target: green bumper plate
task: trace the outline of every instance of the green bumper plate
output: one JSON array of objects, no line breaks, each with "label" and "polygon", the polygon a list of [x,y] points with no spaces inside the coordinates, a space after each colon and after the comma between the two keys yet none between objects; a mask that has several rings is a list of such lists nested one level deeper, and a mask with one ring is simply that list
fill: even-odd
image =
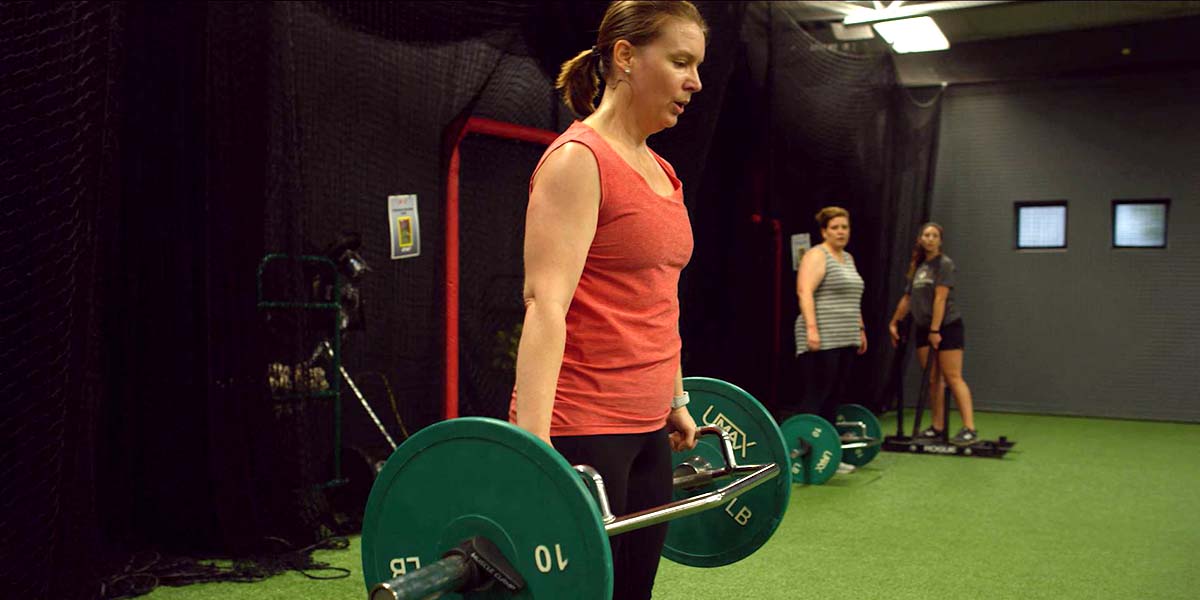
[{"label": "green bumper plate", "polygon": [[[780,523],[788,505],[791,488],[790,480],[781,472],[789,465],[787,450],[772,417],[753,396],[734,385],[717,379],[693,377],[684,379],[684,388],[690,395],[689,410],[698,426],[713,425],[721,427],[731,434],[738,463],[743,465],[775,463],[780,466],[781,474],[719,507],[670,522],[663,556],[675,562],[695,567],[714,567],[730,564],[748,556],[766,543]],[[702,436],[695,450],[673,453],[672,464],[679,464],[698,454],[717,469],[725,465],[716,436]],[[714,490],[735,480],[727,477],[708,486],[688,491],[676,490],[674,498],[678,500]]]},{"label": "green bumper plate", "polygon": [[792,481],[803,484],[824,484],[835,474],[838,466],[842,459],[842,451],[838,433],[830,423],[821,417],[813,414],[798,414],[786,420],[780,427],[782,435],[786,441],[792,458],[791,467]]},{"label": "green bumper plate", "polygon": [[881,424],[874,414],[866,407],[856,404],[847,404],[839,407],[837,413],[838,431],[848,431],[857,435],[861,433],[860,428],[841,428],[840,423],[859,421],[865,424],[868,437],[872,439],[875,445],[864,448],[854,448],[843,451],[842,461],[857,466],[862,466],[871,462],[880,453],[883,436]]},{"label": "green bumper plate", "polygon": [[363,572],[367,589],[410,570],[433,563],[463,539],[478,535],[490,538],[524,578],[528,586],[514,597],[497,589],[467,594],[470,598],[607,599],[612,595],[612,563],[609,542],[595,503],[577,472],[558,454],[530,434],[506,422],[493,419],[467,417],[437,423],[416,433],[394,452],[378,476],[368,498],[362,529]]}]

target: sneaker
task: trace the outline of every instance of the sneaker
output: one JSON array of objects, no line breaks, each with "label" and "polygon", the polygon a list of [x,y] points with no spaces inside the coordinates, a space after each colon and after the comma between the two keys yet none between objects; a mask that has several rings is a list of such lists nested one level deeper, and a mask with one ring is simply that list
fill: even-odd
[{"label": "sneaker", "polygon": [[929,427],[919,433],[918,436],[921,439],[935,439],[941,437],[942,433],[932,427]]},{"label": "sneaker", "polygon": [[840,462],[836,470],[837,474],[847,474],[851,473],[855,471],[857,467],[848,463]]},{"label": "sneaker", "polygon": [[963,428],[950,440],[952,444],[959,446],[969,446],[978,443],[980,439],[976,430]]}]

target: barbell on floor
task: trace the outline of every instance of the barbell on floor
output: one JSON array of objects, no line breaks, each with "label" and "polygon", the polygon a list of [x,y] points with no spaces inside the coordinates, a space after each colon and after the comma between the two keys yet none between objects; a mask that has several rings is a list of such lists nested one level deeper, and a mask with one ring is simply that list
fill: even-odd
[{"label": "barbell on floor", "polygon": [[[610,598],[612,591],[612,566],[608,536],[670,520],[663,556],[683,564],[706,567],[726,565],[748,556],[767,541],[781,522],[790,496],[791,480],[777,474],[790,463],[784,441],[769,414],[751,395],[730,383],[708,378],[686,378],[683,383],[692,400],[688,408],[704,433],[692,451],[673,453],[674,501],[660,507],[616,518],[609,509],[602,478],[587,466],[574,467],[534,436],[510,424],[492,419],[462,418],[435,424],[412,436],[393,453],[376,480],[367,503],[362,536],[364,575],[372,600],[436,596],[446,592],[469,594],[499,587],[520,598]],[[740,475],[732,482],[717,489],[718,480]]]},{"label": "barbell on floor", "polygon": [[878,455],[882,441],[882,429],[878,420],[870,410],[856,403],[838,406],[836,426],[818,415],[808,414],[799,414],[786,419],[780,426],[781,433],[788,444],[792,482],[808,484],[824,484],[836,473],[839,463],[844,462],[857,466],[866,465]]}]

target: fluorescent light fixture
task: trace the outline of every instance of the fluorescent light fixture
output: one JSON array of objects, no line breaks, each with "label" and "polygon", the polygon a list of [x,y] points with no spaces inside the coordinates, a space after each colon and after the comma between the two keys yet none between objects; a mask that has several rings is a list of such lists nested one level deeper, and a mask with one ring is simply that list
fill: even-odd
[{"label": "fluorescent light fixture", "polygon": [[945,50],[949,48],[949,42],[930,16],[919,17],[873,23],[873,27],[892,47],[896,53],[906,53]]},{"label": "fluorescent light fixture", "polygon": [[874,39],[875,35],[869,24],[848,26],[838,22],[831,22],[831,31],[837,41],[857,41]]},{"label": "fluorescent light fixture", "polygon": [[[1014,3],[1010,0],[941,0],[939,1],[905,5],[905,2],[894,1],[885,6],[880,2],[875,2],[875,9],[856,6],[842,12],[846,15],[842,22],[847,26],[926,15],[937,12],[975,8],[990,5]],[[831,5],[846,4],[830,2],[813,4]]]}]

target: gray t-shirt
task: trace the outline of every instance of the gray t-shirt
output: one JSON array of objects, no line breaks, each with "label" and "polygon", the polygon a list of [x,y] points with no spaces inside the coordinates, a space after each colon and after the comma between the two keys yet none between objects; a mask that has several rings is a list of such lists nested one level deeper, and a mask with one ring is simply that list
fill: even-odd
[{"label": "gray t-shirt", "polygon": [[956,270],[954,262],[946,255],[940,255],[933,260],[924,262],[918,266],[905,291],[910,295],[909,308],[916,326],[926,328],[931,325],[934,296],[936,286],[945,286],[950,288],[941,325],[953,323],[962,318],[954,300],[955,296]]}]

